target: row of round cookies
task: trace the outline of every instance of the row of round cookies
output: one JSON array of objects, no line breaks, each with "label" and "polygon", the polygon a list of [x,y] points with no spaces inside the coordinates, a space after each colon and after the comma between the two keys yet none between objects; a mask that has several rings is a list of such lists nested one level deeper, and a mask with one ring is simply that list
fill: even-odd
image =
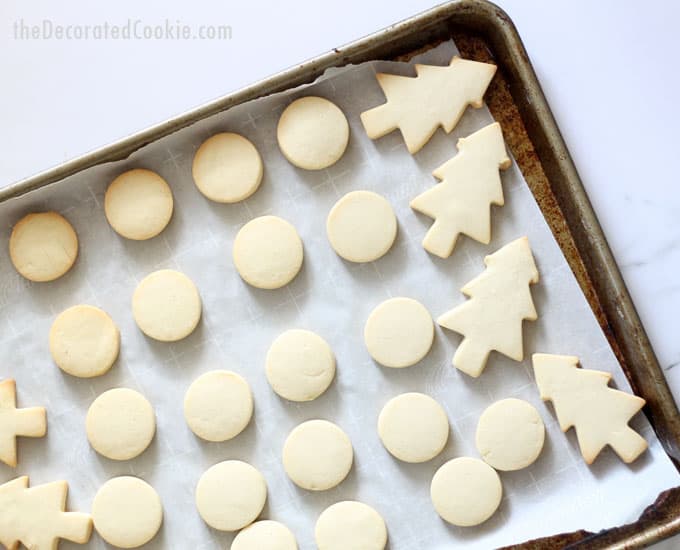
[{"label": "row of round cookies", "polygon": [[[304,97],[293,102],[282,114],[278,128],[279,144],[287,159],[296,166],[307,169],[322,169],[337,162],[347,147],[349,136],[348,123],[342,111],[328,100],[316,97]],[[258,288],[273,289],[282,287],[293,279],[303,263],[303,247],[298,233],[289,222],[274,216],[263,216],[250,221],[241,228],[234,242],[233,255],[235,266],[245,281]],[[327,221],[328,238],[335,251],[346,260],[360,263],[373,261],[387,253],[396,238],[397,222],[393,209],[386,199],[372,191],[353,191],[341,198],[329,213]],[[195,153],[192,170],[195,186],[210,200],[223,203],[243,201],[257,191],[263,178],[263,162],[255,146],[243,136],[233,133],[220,133],[206,140]],[[147,240],[159,235],[171,220],[174,206],[171,188],[160,175],[150,170],[137,168],[119,175],[107,188],[104,204],[107,220],[118,234],[132,240]],[[28,214],[15,225],[10,240],[10,256],[17,271],[33,282],[48,282],[61,277],[72,267],[78,254],[78,238],[70,223],[57,212]],[[367,240],[355,240],[357,229],[371,238]],[[310,112],[324,124],[309,124]]]}]

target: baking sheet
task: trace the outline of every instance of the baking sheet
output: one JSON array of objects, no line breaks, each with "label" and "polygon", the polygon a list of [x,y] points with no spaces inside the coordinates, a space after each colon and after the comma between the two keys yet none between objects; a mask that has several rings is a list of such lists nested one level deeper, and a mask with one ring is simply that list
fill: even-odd
[{"label": "baking sheet", "polygon": [[[112,475],[139,475],[157,488],[166,509],[163,530],[147,547],[227,548],[233,536],[209,529],[199,518],[192,495],[198,478],[211,464],[234,457],[248,461],[265,473],[270,494],[263,517],[283,521],[293,530],[302,549],[313,548],[313,526],[321,510],[338,500],[357,499],[374,506],[387,521],[391,549],[448,548],[459,542],[483,549],[577,528],[596,530],[634,520],[662,489],[678,484],[678,475],[642,414],[632,423],[648,440],[651,448],[634,465],[625,465],[607,449],[590,468],[581,459],[573,432],[562,435],[550,407],[540,402],[529,364],[532,351],[580,355],[583,366],[612,372],[618,388],[630,388],[516,165],[503,173],[506,206],[493,208],[493,241],[488,247],[461,236],[452,257],[444,261],[427,254],[419,243],[432,222],[410,210],[408,200],[437,182],[430,173],[456,153],[455,141],[492,121],[487,109],[468,110],[452,135],[440,132],[413,158],[396,132],[372,143],[359,122],[359,113],[385,101],[373,75],[376,69],[413,75],[410,65],[378,62],[329,72],[315,85],[242,105],[147,146],[127,160],[92,168],[30,195],[0,205],[3,239],[6,244],[12,225],[26,212],[51,209],[66,215],[80,236],[81,255],[72,272],[51,284],[30,284],[15,273],[5,252],[0,258],[0,376],[17,379],[19,406],[45,405],[48,410],[48,438],[20,440],[20,462],[16,472],[0,464],[0,482],[28,473],[33,484],[64,478],[70,483],[70,508],[87,512],[97,488]],[[460,336],[438,329],[432,352],[417,366],[396,371],[373,364],[363,345],[363,323],[373,307],[390,296],[406,295],[420,300],[435,317],[465,300],[458,288],[483,270],[482,257],[521,235],[528,235],[542,279],[532,289],[540,320],[524,324],[526,360],[520,364],[494,353],[482,377],[472,380],[449,364]],[[456,528],[441,521],[429,503],[429,480],[440,465],[454,456],[475,455],[474,435],[477,419],[486,406],[505,397],[525,398],[539,409],[547,426],[546,447],[536,464],[519,472],[501,473],[505,494],[500,509],[491,520],[478,528]],[[294,168],[279,153],[275,136],[277,118],[291,100],[311,93],[334,100],[348,116],[352,134],[346,155],[328,170],[308,172]],[[106,309],[122,331],[121,357],[104,377],[84,381],[64,375],[50,360],[47,335],[53,319],[63,308],[86,302]],[[262,214],[278,214],[296,225],[305,245],[304,269],[288,287],[274,291],[255,290],[242,282],[231,263],[231,243],[242,223]],[[313,329],[328,341],[338,357],[337,379],[325,395],[306,405],[286,402],[271,392],[264,375],[264,357],[273,338],[292,327]],[[341,195],[356,189],[372,189],[390,199],[399,220],[399,237],[390,253],[376,262],[360,265],[345,263],[331,250],[324,232],[326,214]],[[175,344],[157,343],[143,336],[132,320],[130,302],[136,283],[151,271],[163,268],[179,269],[195,280],[204,301],[204,320],[192,336]],[[120,464],[99,456],[89,447],[83,426],[87,408],[99,393],[116,386],[132,387],[147,396],[156,409],[158,429],[154,442],[142,456]],[[287,480],[279,456],[288,432],[301,421],[321,417],[336,422],[351,436],[355,450],[355,467],[340,487],[321,493],[308,493]],[[193,436],[183,419],[182,400],[187,387],[199,374],[219,367],[235,370],[250,382],[255,398],[255,416],[246,431],[228,443],[206,443]],[[387,399],[406,391],[425,391],[444,405],[451,423],[451,440],[442,454],[426,464],[410,465],[396,461],[382,447],[376,433],[377,415]],[[238,131],[254,142],[265,160],[265,178],[258,193],[236,205],[213,204],[202,197],[191,182],[191,159],[202,141],[217,131]],[[105,187],[119,173],[134,166],[157,170],[173,187],[176,213],[162,235],[145,243],[120,239],[109,227],[101,209]],[[445,65],[456,50],[450,41],[418,57],[420,61]],[[95,534],[90,546],[107,547]]]}]

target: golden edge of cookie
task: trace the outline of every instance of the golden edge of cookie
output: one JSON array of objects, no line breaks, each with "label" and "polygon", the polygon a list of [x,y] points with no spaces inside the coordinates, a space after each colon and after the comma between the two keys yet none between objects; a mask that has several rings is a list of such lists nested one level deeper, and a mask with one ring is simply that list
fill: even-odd
[{"label": "golden edge of cookie", "polygon": [[[11,261],[16,271],[27,280],[34,282],[51,282],[56,280],[68,273],[75,263],[79,255],[80,246],[77,234],[71,223],[63,216],[55,211],[47,211],[45,212],[33,212],[25,215],[15,224],[12,230],[9,241],[9,253]],[[46,278],[39,278],[31,277],[22,272],[17,265],[16,250],[17,245],[15,236],[22,226],[28,223],[35,216],[50,215],[59,219],[64,225],[71,232],[75,242],[75,253],[69,265],[60,273],[54,277]]]},{"label": "golden edge of cookie", "polygon": [[[166,180],[159,174],[155,171],[143,168],[133,168],[118,175],[109,185],[106,190],[104,198],[104,206],[105,216],[111,228],[119,235],[127,239],[135,241],[142,241],[149,240],[157,236],[165,230],[170,223],[174,214],[174,196],[170,187]],[[160,179],[165,185],[170,197],[171,208],[166,223],[158,230],[144,233],[140,235],[134,235],[126,233],[112,223],[108,209],[109,199],[111,190],[115,189],[115,185],[120,185],[123,177],[129,176],[135,172],[140,172],[151,175],[155,178]]]}]

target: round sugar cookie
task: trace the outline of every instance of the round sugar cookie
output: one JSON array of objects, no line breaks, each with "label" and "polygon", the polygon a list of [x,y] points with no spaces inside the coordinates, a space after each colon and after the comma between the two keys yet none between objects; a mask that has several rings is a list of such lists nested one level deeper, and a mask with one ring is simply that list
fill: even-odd
[{"label": "round sugar cookie", "polygon": [[545,435],[545,429],[544,424],[536,408],[524,400],[511,398],[498,401],[489,406],[481,415],[478,422],[476,434],[476,446],[484,461],[497,470],[506,471],[518,470],[528,466],[536,460],[542,451]]},{"label": "round sugar cookie", "polygon": [[202,518],[209,526],[222,531],[237,531],[251,524],[261,513],[267,499],[267,487],[265,479],[257,469],[247,463],[236,460],[228,460],[217,464],[209,468],[201,477],[197,485],[195,495],[197,508]]},{"label": "round sugar cookie", "polygon": [[65,310],[56,318],[51,327],[49,335],[49,349],[54,361],[60,369],[69,374],[77,377],[88,378],[99,376],[107,372],[114,363],[118,356],[120,344],[120,334],[118,328],[106,312],[96,307],[88,305],[77,305]]},{"label": "round sugar cookie", "polygon": [[278,122],[277,135],[279,146],[283,154],[290,163],[300,168],[311,170],[318,170],[329,167],[338,161],[345,152],[349,139],[349,126],[346,118],[342,111],[332,102],[324,98],[313,96],[307,96],[293,101],[283,112]]},{"label": "round sugar cookie", "polygon": [[187,423],[194,434],[207,441],[219,442],[231,439],[243,431],[250,421],[253,413],[253,400],[251,391],[247,381],[236,373],[224,370],[218,370],[204,373],[193,382],[186,393],[184,400],[184,413]]},{"label": "round sugar cookie", "polygon": [[295,537],[288,527],[279,522],[270,520],[262,520],[253,523],[238,533],[234,539],[231,546],[231,550],[297,550],[298,548]]},{"label": "round sugar cookie", "polygon": [[343,501],[334,504],[324,510],[317,520],[315,528],[315,539],[319,550],[346,550],[350,549],[373,550],[383,550],[387,543],[387,531],[384,520],[378,512],[370,506],[358,501]]},{"label": "round sugar cookie", "polygon": [[235,133],[219,133],[205,140],[195,154],[192,166],[192,173],[194,182],[201,193],[210,200],[221,203],[234,203],[246,199],[258,189],[263,177],[263,164],[260,154],[253,144],[247,138]]},{"label": "round sugar cookie", "polygon": [[235,266],[243,280],[254,287],[264,289],[277,289],[284,286],[294,279],[302,266],[303,258],[303,247],[302,242],[295,228],[287,221],[275,216],[268,215],[256,218],[245,224],[236,235],[233,246],[233,258]]},{"label": "round sugar cookie", "polygon": [[99,490],[93,500],[91,514],[95,529],[104,540],[114,546],[121,548],[136,548],[152,540],[159,530],[163,519],[163,510],[161,501],[157,493],[152,486],[137,477],[127,476],[111,478]]},{"label": "round sugar cookie", "polygon": [[346,260],[358,263],[363,263],[377,260],[388,252],[394,243],[397,233],[397,219],[389,202],[382,196],[374,192],[361,190],[348,193],[341,198],[332,208],[327,218],[326,228],[329,241],[337,254]]},{"label": "round sugar cookie", "polygon": [[27,214],[13,228],[9,242],[9,251],[11,260],[16,270],[26,279],[36,282],[47,282],[55,280],[68,272],[75,262],[78,254],[78,240],[76,232],[68,221],[62,216],[55,212]]},{"label": "round sugar cookie", "polygon": [[161,233],[171,220],[174,205],[172,192],[168,184],[159,174],[147,169],[134,169],[123,173],[114,179],[105,192],[104,207],[106,218],[113,229],[120,235],[126,238],[137,241],[150,239]]},{"label": "round sugar cookie", "polygon": [[325,340],[313,332],[299,329],[292,329],[284,332],[274,340],[266,356],[266,377],[274,391],[280,396],[291,401],[302,402],[313,400],[322,394],[330,385],[335,375],[336,363],[332,350]]},{"label": "round sugar cookie", "polygon": [[353,449],[350,439],[343,430],[333,423],[323,420],[311,420],[302,423],[292,430],[285,442],[283,450],[283,465],[286,472],[293,482],[301,488],[313,491],[320,491],[329,489],[341,483],[349,473],[353,460]]},{"label": "round sugar cookie", "polygon": [[172,270],[165,269],[154,272],[145,277],[138,285],[133,295],[132,304],[133,316],[138,326],[147,336],[160,341],[168,342],[181,340],[193,332],[200,320],[202,309],[201,299],[197,289],[193,282],[185,274]]},{"label": "round sugar cookie", "polygon": [[125,388],[116,388],[107,391],[98,396],[89,408],[86,417],[86,431],[88,440],[93,448],[101,455],[114,460],[128,460],[140,455],[150,444],[155,434],[156,423],[154,411],[148,400],[141,394],[133,390]]},{"label": "round sugar cookie", "polygon": [[378,418],[378,431],[380,439],[385,447],[392,455],[400,460],[411,463],[419,463],[427,461],[435,457],[442,451],[448,440],[449,432],[449,426],[448,419],[444,410],[440,404],[432,398],[422,393],[411,392],[399,395],[391,399],[383,408]]},{"label": "round sugar cookie", "polygon": [[430,314],[424,306],[414,299],[403,297],[395,297],[387,300],[378,305],[371,313],[366,322],[364,330],[364,339],[368,352],[375,361],[386,367],[399,368],[412,366],[424,358],[432,346],[434,335],[434,324]]},{"label": "round sugar cookie", "polygon": [[502,495],[502,486],[499,476],[493,468],[481,460],[469,457],[460,457],[447,462],[438,469],[431,482],[431,498],[435,509],[442,519],[454,525],[461,526],[474,526],[482,523],[491,517],[497,509],[501,501]]}]

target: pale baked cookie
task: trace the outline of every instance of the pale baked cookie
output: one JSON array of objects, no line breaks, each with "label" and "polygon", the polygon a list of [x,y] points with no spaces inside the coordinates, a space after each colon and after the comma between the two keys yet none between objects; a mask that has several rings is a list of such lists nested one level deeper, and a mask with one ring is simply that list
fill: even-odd
[{"label": "pale baked cookie", "polygon": [[518,399],[510,398],[495,402],[482,413],[478,422],[476,433],[476,447],[485,462],[497,470],[506,471],[512,471],[524,468],[532,464],[539,456],[543,447],[545,435],[545,429],[544,424],[537,410],[530,403]]},{"label": "pale baked cookie", "polygon": [[454,525],[465,527],[479,525],[491,517],[497,509],[502,499],[502,485],[499,477],[495,470],[484,462],[478,459],[467,457],[460,457],[447,462],[439,468],[432,479],[431,488],[431,498],[435,509],[442,519]]},{"label": "pale baked cookie", "polygon": [[378,420],[378,434],[384,446],[392,455],[400,460],[411,463],[419,463],[428,461],[438,455],[443,449],[448,441],[449,431],[449,423],[446,413],[440,404],[432,398],[422,393],[411,392],[402,394],[393,398],[383,407]]},{"label": "pale baked cookie", "polygon": [[200,320],[202,309],[201,299],[197,289],[193,282],[185,274],[172,270],[158,270],[150,274],[139,283],[134,293],[132,301],[133,316],[138,326],[147,336],[160,341],[168,342],[181,340],[193,332]]},{"label": "pale baked cookie", "polygon": [[384,520],[378,512],[370,506],[358,501],[343,501],[332,505],[324,510],[318,519],[315,528],[315,539],[319,550],[383,550],[387,543],[387,531]]},{"label": "pale baked cookie", "polygon": [[330,385],[335,375],[336,364],[334,355],[330,347],[323,338],[310,331],[297,329],[293,329],[284,332],[274,340],[266,356],[266,377],[272,388],[279,396],[292,401],[302,402],[314,400],[323,393]]},{"label": "pale baked cookie", "polygon": [[457,145],[459,153],[434,171],[432,175],[443,181],[413,199],[410,204],[411,208],[426,215],[435,220],[425,237],[422,244],[426,251],[445,259],[451,255],[459,234],[463,233],[476,240],[488,245],[491,238],[491,204],[504,205],[504,199],[499,170],[507,168],[512,164],[505,149],[501,128],[498,123],[493,123],[464,138],[459,139]]},{"label": "pale baked cookie", "polygon": [[565,432],[574,426],[582,455],[587,464],[592,464],[604,447],[609,445],[625,463],[631,463],[647,449],[647,441],[628,425],[629,420],[645,405],[645,400],[637,396],[608,387],[612,375],[607,372],[579,368],[579,357],[545,354],[535,354],[531,357],[536,381],[542,400],[552,402],[561,430]]},{"label": "pale baked cookie", "polygon": [[230,550],[297,550],[298,548],[295,537],[288,527],[277,521],[263,520],[253,523],[238,533],[234,539]]},{"label": "pale baked cookie", "polygon": [[345,152],[349,138],[349,126],[346,118],[342,111],[332,102],[324,98],[313,96],[307,96],[293,101],[283,112],[278,122],[277,135],[279,146],[283,154],[290,163],[300,168],[311,170],[318,170],[329,167],[339,160]]},{"label": "pale baked cookie", "polygon": [[153,171],[145,169],[134,169],[123,173],[116,177],[106,190],[104,203],[105,215],[110,225],[119,235],[132,240],[146,240],[154,237],[161,233],[171,220],[174,202],[170,187],[162,177]]},{"label": "pale baked cookie", "polygon": [[16,405],[16,385],[14,380],[8,379],[0,382],[0,461],[11,467],[17,467],[17,437],[41,437],[45,436],[47,428],[45,408],[41,407],[24,408],[18,409]]},{"label": "pale baked cookie", "polygon": [[323,420],[311,420],[302,423],[292,430],[285,442],[283,450],[283,465],[286,472],[293,482],[301,488],[313,491],[320,491],[329,489],[338,485],[346,478],[352,466],[353,458],[353,449],[350,439],[343,430],[333,423]]},{"label": "pale baked cookie", "polygon": [[29,214],[24,217],[14,226],[9,243],[9,250],[11,261],[18,272],[27,279],[36,282],[47,282],[55,280],[68,272],[75,262],[78,254],[78,240],[76,232],[68,221],[62,216],[55,212]]},{"label": "pale baked cookie", "polygon": [[294,279],[302,265],[304,255],[302,242],[295,228],[288,222],[279,217],[267,215],[253,219],[242,227],[236,236],[233,246],[233,258],[236,269],[245,282],[257,288],[266,289],[276,289],[284,286]]},{"label": "pale baked cookie", "polygon": [[464,339],[459,345],[453,358],[453,366],[473,377],[478,377],[485,368],[490,352],[495,350],[516,361],[522,361],[524,357],[522,331],[523,320],[537,320],[537,315],[529,286],[538,282],[539,276],[527,237],[522,237],[506,245],[494,253],[483,258],[487,270],[466,284],[460,291],[470,299],[440,316],[437,321],[440,326],[464,335]]},{"label": "pale baked cookie", "polygon": [[426,308],[417,301],[410,298],[399,297],[386,300],[377,306],[371,313],[366,322],[364,330],[364,339],[368,352],[375,361],[386,367],[399,368],[411,366],[422,360],[429,351],[432,345],[434,336],[434,326],[432,318]]},{"label": "pale baked cookie", "polygon": [[375,76],[386,97],[387,102],[361,114],[361,120],[370,139],[377,139],[399,128],[410,153],[414,154],[422,148],[440,126],[448,133],[452,131],[469,105],[478,108],[482,107],[484,94],[496,71],[496,66],[464,59],[454,56],[447,67],[415,64],[416,78],[380,73]]},{"label": "pale baked cookie", "polygon": [[259,152],[249,140],[239,134],[231,133],[219,133],[205,140],[197,151],[193,159],[192,172],[194,182],[201,193],[210,200],[221,203],[234,203],[246,199],[258,189],[263,177],[263,163]]},{"label": "pale baked cookie", "polygon": [[195,497],[196,505],[200,515],[207,524],[215,529],[223,531],[237,531],[251,524],[261,513],[267,499],[267,487],[265,479],[257,469],[247,463],[236,460],[228,460],[217,464],[208,469],[201,477],[197,485]]},{"label": "pale baked cookie", "polygon": [[107,543],[120,548],[136,548],[145,544],[154,538],[161,526],[163,518],[163,509],[161,501],[157,493],[152,486],[137,477],[127,476],[111,478],[99,489],[94,498],[92,505],[92,517],[96,531]]},{"label": "pale baked cookie", "polygon": [[86,430],[88,440],[93,448],[101,455],[114,460],[126,460],[134,458],[144,452],[154,437],[156,425],[154,410],[146,398],[136,391],[125,388],[116,388],[105,392],[96,398],[88,410],[86,418]]},{"label": "pale baked cookie", "polygon": [[59,544],[59,538],[82,544],[89,541],[92,529],[92,521],[89,514],[65,511],[68,491],[68,484],[64,481],[57,481],[29,488],[29,477],[22,476],[0,486],[0,526],[0,543],[10,550],[17,550],[20,544],[27,548],[37,550],[56,550]]},{"label": "pale baked cookie", "polygon": [[105,373],[112,367],[118,356],[120,344],[120,333],[114,322],[108,314],[99,308],[88,305],[77,305],[65,310],[56,318],[51,327],[49,335],[49,346],[52,357],[57,366],[65,372],[77,377],[88,378],[99,376]]},{"label": "pale baked cookie", "polygon": [[217,370],[203,374],[193,382],[186,393],[184,401],[184,413],[187,423],[194,434],[208,441],[219,442],[231,439],[243,431],[250,421],[253,411],[253,400],[251,391],[247,381],[236,373],[224,370]]},{"label": "pale baked cookie", "polygon": [[397,233],[397,219],[389,202],[379,194],[369,191],[353,191],[342,197],[333,207],[328,216],[326,225],[327,235],[331,245],[337,254],[346,260],[359,263],[363,263],[377,260],[388,252],[394,243]]}]

